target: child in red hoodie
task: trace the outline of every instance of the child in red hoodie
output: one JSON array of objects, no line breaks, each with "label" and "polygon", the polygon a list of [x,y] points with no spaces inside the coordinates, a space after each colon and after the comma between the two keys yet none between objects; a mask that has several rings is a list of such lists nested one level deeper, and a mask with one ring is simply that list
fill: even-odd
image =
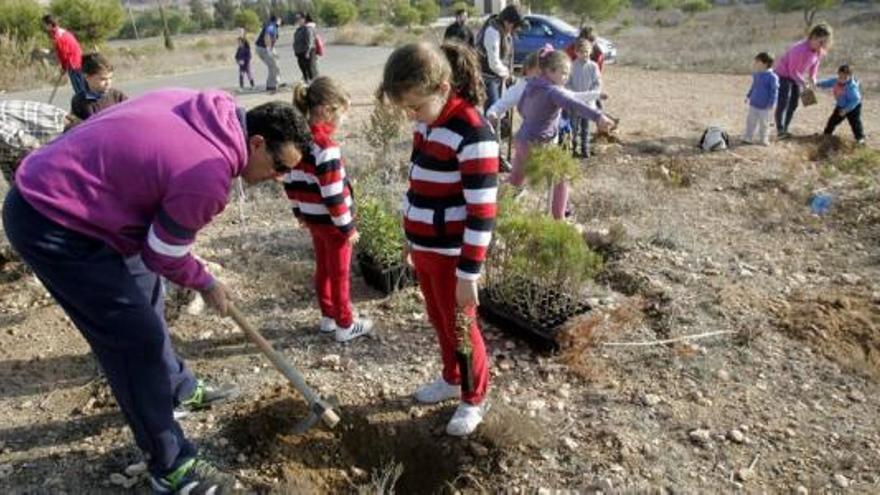
[{"label": "child in red hoodie", "polygon": [[287,194],[293,203],[293,209],[298,221],[309,229],[313,240],[316,262],[315,286],[322,314],[319,327],[322,332],[334,332],[337,342],[345,342],[367,334],[372,330],[373,322],[367,319],[355,318],[350,302],[350,270],[352,246],[357,243],[359,236],[355,227],[352,194],[339,147],[333,140],[333,135],[350,103],[349,95],[333,80],[327,77],[318,77],[307,86],[301,83],[294,88],[294,105],[308,117],[314,141],[310,151],[283,180]]}]

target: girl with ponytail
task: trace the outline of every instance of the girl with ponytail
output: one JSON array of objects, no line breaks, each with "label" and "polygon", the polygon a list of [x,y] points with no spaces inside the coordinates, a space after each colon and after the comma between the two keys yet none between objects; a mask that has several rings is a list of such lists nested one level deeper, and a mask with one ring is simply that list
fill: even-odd
[{"label": "girl with ponytail", "polygon": [[309,230],[312,237],[316,260],[315,287],[322,316],[319,326],[321,332],[334,333],[337,342],[345,342],[369,333],[372,329],[372,321],[355,317],[350,302],[350,271],[352,248],[359,238],[354,221],[354,205],[350,186],[339,146],[333,140],[333,136],[350,104],[349,96],[336,81],[324,76],[315,79],[307,86],[300,82],[294,89],[293,104],[308,118],[314,141],[310,149],[292,171],[282,177],[286,193],[293,204],[293,211],[300,224]]},{"label": "girl with ponytail", "polygon": [[436,403],[455,398],[462,400],[446,429],[449,435],[464,436],[473,432],[482,421],[487,408],[488,366],[483,338],[476,322],[478,282],[495,223],[499,146],[491,127],[479,109],[485,96],[475,52],[463,45],[448,44],[438,47],[425,43],[414,43],[397,48],[387,60],[377,97],[401,108],[416,124],[408,190],[403,201],[403,222],[408,242],[406,256],[414,265],[429,317],[439,341],[443,366],[442,375],[415,392],[415,398],[421,403]]}]

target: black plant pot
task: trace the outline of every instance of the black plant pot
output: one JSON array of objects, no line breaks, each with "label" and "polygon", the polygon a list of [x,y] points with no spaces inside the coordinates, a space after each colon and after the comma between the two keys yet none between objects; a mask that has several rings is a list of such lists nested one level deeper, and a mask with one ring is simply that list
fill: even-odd
[{"label": "black plant pot", "polygon": [[[521,294],[537,294],[542,312],[536,316],[525,313],[522,308],[523,301],[505,301],[492,286],[481,290],[479,311],[482,316],[503,331],[522,337],[539,347],[558,351],[560,330],[570,318],[587,312],[591,309],[589,305],[575,300],[572,296],[550,288],[541,288],[536,284],[527,280],[520,280],[516,282],[523,288]],[[548,303],[554,300],[554,304]]]},{"label": "black plant pot", "polygon": [[357,257],[359,267],[362,275],[366,283],[370,286],[386,294],[390,293],[415,284],[416,279],[412,269],[404,264],[399,264],[388,266],[376,263],[369,255],[363,254],[359,254]]}]

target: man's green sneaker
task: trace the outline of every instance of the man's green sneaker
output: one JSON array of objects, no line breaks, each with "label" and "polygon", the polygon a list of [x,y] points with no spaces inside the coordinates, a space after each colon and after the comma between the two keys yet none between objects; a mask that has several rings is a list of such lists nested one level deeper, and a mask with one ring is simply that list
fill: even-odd
[{"label": "man's green sneaker", "polygon": [[184,463],[171,473],[163,477],[150,476],[153,494],[208,495],[221,495],[231,493],[235,486],[235,480],[233,476],[222,472],[206,461],[196,458],[192,458]]},{"label": "man's green sneaker", "polygon": [[196,387],[190,398],[184,401],[174,409],[174,418],[177,419],[183,418],[192,412],[207,408],[216,403],[225,401],[238,395],[239,391],[237,386],[229,384],[223,384],[215,387],[205,384],[203,380],[198,380]]}]

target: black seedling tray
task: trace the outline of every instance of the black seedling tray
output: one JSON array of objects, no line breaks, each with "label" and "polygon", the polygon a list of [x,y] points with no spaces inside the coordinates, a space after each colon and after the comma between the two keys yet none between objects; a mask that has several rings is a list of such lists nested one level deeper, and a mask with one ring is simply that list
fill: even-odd
[{"label": "black seedling tray", "polygon": [[376,263],[372,258],[367,255],[360,254],[357,258],[359,267],[362,275],[366,283],[370,286],[386,294],[414,285],[416,280],[413,270],[409,267],[402,264],[389,266],[384,266]]},{"label": "black seedling tray", "polygon": [[[559,347],[558,339],[560,331],[566,322],[573,317],[585,313],[591,309],[589,305],[575,301],[573,297],[550,288],[540,289],[534,283],[525,280],[518,282],[524,287],[516,299],[523,299],[531,293],[538,293],[540,306],[543,310],[537,319],[523,310],[524,300],[504,301],[491,286],[481,291],[479,311],[482,316],[503,331],[516,334],[541,347],[548,347],[555,350]],[[564,304],[550,302],[564,300]]]}]

